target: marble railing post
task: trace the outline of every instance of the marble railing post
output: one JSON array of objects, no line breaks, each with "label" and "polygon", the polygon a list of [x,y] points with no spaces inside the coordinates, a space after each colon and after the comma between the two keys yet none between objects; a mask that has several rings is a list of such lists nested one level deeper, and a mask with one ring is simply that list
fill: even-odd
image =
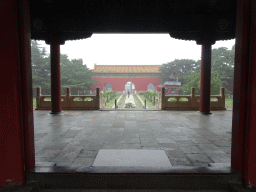
[{"label": "marble railing post", "polygon": [[225,95],[224,91],[225,93],[225,88],[221,87],[220,89],[221,101],[221,106],[225,108]]},{"label": "marble railing post", "polygon": [[159,109],[161,109],[162,105],[162,98],[161,100],[162,96],[160,91],[158,94],[158,101]]},{"label": "marble railing post", "polygon": [[195,96],[195,88],[193,87],[191,87],[191,107],[197,107],[197,100]]},{"label": "marble railing post", "polygon": [[70,95],[70,89],[71,88],[67,87],[66,92],[66,107],[70,108],[71,106],[70,97],[71,93]]},{"label": "marble railing post", "polygon": [[103,93],[102,92],[98,94],[100,94],[100,108],[103,108],[103,98],[102,100],[103,96],[102,95]]},{"label": "marble railing post", "polygon": [[158,110],[159,108],[159,99],[157,98],[155,98],[155,105]]},{"label": "marble railing post", "polygon": [[102,108],[105,108],[105,98],[103,96],[102,101]]}]

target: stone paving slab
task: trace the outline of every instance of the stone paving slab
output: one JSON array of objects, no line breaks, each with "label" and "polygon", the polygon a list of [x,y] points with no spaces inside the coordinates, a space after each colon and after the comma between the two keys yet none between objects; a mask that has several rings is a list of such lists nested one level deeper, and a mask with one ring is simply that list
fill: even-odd
[{"label": "stone paving slab", "polygon": [[36,110],[34,112],[36,165],[75,166],[92,166],[93,163],[100,149],[114,149],[125,150],[129,149],[146,150],[161,150],[165,152],[172,166],[206,166],[229,165],[231,160],[230,154],[231,150],[231,137],[232,111],[213,111],[212,115],[207,116],[194,111],[110,111],[65,111],[58,115],[49,114],[49,111],[41,110],[43,111]]},{"label": "stone paving slab", "polygon": [[166,155],[164,151],[160,150],[118,150],[110,149],[106,150],[102,149],[104,150],[100,150],[93,164],[93,166],[144,166],[172,166]]}]

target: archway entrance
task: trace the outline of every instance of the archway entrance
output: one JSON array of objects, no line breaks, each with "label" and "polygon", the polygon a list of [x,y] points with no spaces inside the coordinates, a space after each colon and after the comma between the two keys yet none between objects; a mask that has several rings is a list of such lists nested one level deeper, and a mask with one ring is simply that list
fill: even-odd
[{"label": "archway entrance", "polygon": [[125,90],[128,94],[128,90],[130,93],[135,93],[135,87],[134,83],[130,82],[127,82],[125,85]]},{"label": "archway entrance", "polygon": [[110,83],[106,83],[104,87],[104,92],[108,92],[112,91],[112,85]]},{"label": "archway entrance", "polygon": [[151,92],[155,92],[156,90],[156,86],[152,83],[150,83],[147,88],[147,90]]}]

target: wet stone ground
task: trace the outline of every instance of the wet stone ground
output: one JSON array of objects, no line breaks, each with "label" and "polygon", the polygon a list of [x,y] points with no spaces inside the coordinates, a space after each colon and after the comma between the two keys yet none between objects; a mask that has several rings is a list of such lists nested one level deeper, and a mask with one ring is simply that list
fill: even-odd
[{"label": "wet stone ground", "polygon": [[43,110],[34,110],[36,166],[92,166],[100,149],[131,149],[164,150],[170,162],[171,166],[216,166],[225,165],[230,166],[231,158],[231,135],[232,111],[213,111],[212,115],[203,115],[195,111],[102,111],[65,111],[58,115],[49,114],[49,111]]}]

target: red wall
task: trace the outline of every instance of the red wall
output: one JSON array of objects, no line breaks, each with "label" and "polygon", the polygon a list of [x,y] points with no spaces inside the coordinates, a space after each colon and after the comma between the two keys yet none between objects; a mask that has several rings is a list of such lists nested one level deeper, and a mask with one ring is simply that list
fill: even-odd
[{"label": "red wall", "polygon": [[[164,79],[160,78],[90,78],[99,82],[94,83],[94,88],[93,86],[92,91],[95,91],[97,86],[98,87],[100,88],[100,91],[102,91],[104,86],[106,83],[110,83],[112,86],[112,90],[120,91],[124,91],[125,89],[125,84],[128,82],[132,82],[135,86],[135,91],[147,91],[147,88],[150,83],[152,83],[156,86],[160,85],[160,82]],[[162,89],[158,88],[157,91],[159,91]]]}]

